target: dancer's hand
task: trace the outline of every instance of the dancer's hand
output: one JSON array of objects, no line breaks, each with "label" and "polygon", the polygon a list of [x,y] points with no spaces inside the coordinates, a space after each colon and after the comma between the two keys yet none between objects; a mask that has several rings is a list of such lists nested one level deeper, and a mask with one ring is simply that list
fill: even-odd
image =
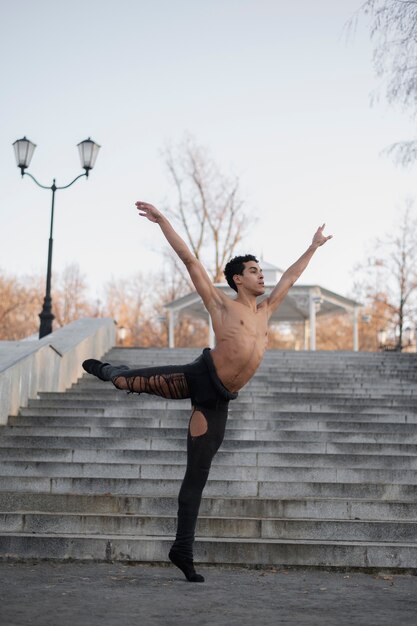
[{"label": "dancer's hand", "polygon": [[145,217],[152,222],[156,223],[160,222],[163,217],[162,213],[152,205],[148,203],[140,201],[138,201],[135,203],[139,213],[139,215]]},{"label": "dancer's hand", "polygon": [[319,227],[314,235],[312,242],[312,245],[319,247],[321,246],[325,243],[330,239],[332,238],[332,235],[325,236],[323,233],[324,227],[325,229],[325,224],[324,224],[320,227]]}]

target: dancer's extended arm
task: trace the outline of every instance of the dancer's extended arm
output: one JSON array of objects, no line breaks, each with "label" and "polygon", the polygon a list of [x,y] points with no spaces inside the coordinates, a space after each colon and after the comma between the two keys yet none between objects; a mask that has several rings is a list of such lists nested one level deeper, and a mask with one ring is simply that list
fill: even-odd
[{"label": "dancer's extended arm", "polygon": [[332,235],[326,236],[322,233],[326,224],[324,224],[318,228],[314,236],[311,244],[304,254],[284,272],[280,280],[269,296],[266,301],[270,315],[280,305],[291,287],[301,275],[308,265],[316,250],[330,239],[332,238]]},{"label": "dancer's extended arm", "polygon": [[177,233],[167,218],[157,209],[153,205],[139,201],[136,204],[140,215],[159,225],[166,239],[186,267],[192,281],[198,293],[201,297],[207,309],[214,305],[217,306],[222,305],[222,300],[223,296],[220,291],[216,289],[201,262],[196,258],[182,238]]}]

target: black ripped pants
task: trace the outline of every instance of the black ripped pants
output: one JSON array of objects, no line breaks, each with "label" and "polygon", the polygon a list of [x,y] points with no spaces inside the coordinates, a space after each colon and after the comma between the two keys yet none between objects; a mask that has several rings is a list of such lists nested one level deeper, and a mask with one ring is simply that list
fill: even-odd
[{"label": "black ripped pants", "polygon": [[[223,440],[227,418],[229,400],[237,398],[237,393],[231,393],[223,385],[217,375],[211,356],[209,348],[205,348],[201,356],[190,364],[136,369],[129,369],[125,366],[103,365],[101,374],[107,379],[111,380],[116,387],[135,393],[147,393],[173,399],[191,398],[193,410],[189,424],[187,442],[187,467],[178,498],[178,517],[176,538],[172,547],[182,558],[193,559],[193,545],[198,514],[203,490],[209,475],[211,463]],[[192,424],[193,416],[197,411],[204,416],[207,429],[203,434],[192,436]]]}]

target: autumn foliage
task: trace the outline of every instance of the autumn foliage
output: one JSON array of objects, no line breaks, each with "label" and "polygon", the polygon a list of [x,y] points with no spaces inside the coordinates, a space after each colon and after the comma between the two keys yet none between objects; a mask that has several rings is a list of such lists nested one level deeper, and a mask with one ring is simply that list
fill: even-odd
[{"label": "autumn foliage", "polygon": [[[128,278],[108,281],[103,290],[103,299],[93,301],[89,296],[87,282],[77,265],[70,265],[60,274],[53,277],[53,294],[54,330],[82,317],[112,317],[119,328],[123,327],[126,335],[123,340],[119,337],[118,341],[125,346],[164,347],[168,346],[168,333],[167,322],[163,305],[188,291],[188,286],[174,276],[170,278],[166,273],[155,275],[151,281],[145,281],[141,273]],[[0,340],[20,340],[38,333],[39,327],[39,314],[42,308],[45,287],[42,279],[37,276],[20,277],[8,275],[0,271]],[[185,317],[178,320],[175,330],[175,346],[206,346],[208,341],[208,330],[204,321],[190,319]]]},{"label": "autumn foliage", "polygon": [[[125,335],[123,339],[119,336],[118,344],[128,347],[166,347],[168,343],[168,324],[163,305],[189,292],[190,288],[177,272],[167,269],[147,280],[139,273],[128,278],[108,281],[104,286],[102,299],[93,301],[89,297],[87,283],[78,266],[71,265],[53,279],[53,292],[54,330],[84,316],[113,318],[119,328],[123,327]],[[0,340],[17,340],[37,334],[39,326],[39,313],[42,307],[45,282],[38,276],[18,277],[0,272]],[[369,289],[369,282],[363,293],[364,306],[358,317],[359,350],[374,351],[380,349],[378,335],[381,329],[394,329],[398,313],[387,292]],[[349,314],[316,316],[316,346],[318,350],[353,350],[353,320]],[[202,347],[208,344],[208,324],[202,320],[185,316],[178,319],[175,326],[175,345],[179,347]],[[269,349],[304,350],[304,324],[280,323],[270,328],[268,345]]]}]

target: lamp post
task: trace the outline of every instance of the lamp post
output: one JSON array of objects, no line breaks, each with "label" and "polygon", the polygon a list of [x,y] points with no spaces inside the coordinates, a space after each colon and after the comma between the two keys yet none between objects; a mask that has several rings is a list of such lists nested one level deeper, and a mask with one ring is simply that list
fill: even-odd
[{"label": "lamp post", "polygon": [[39,187],[51,190],[52,194],[50,228],[45,296],[42,310],[39,315],[40,319],[39,339],[51,333],[54,316],[52,312],[51,283],[53,239],[53,229],[54,211],[55,193],[57,190],[66,189],[75,183],[80,178],[89,176],[89,171],[93,169],[100,148],[101,147],[89,138],[79,143],[78,146],[81,162],[81,166],[86,171],[74,178],[68,185],[57,187],[55,177],[51,186],[46,186],[39,183],[34,176],[25,170],[29,167],[36,145],[25,137],[13,142],[17,165],[20,168],[22,177],[25,175],[29,176]]}]

